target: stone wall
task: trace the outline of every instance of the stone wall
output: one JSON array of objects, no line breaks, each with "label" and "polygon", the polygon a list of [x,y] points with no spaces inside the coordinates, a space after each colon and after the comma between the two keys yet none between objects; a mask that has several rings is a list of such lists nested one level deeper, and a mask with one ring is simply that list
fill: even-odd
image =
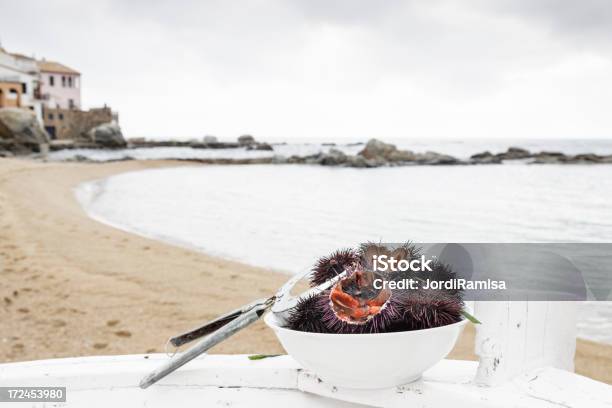
[{"label": "stone wall", "polygon": [[73,140],[78,141],[87,139],[87,132],[98,125],[113,122],[113,113],[109,107],[91,109],[87,111],[73,109],[43,108],[44,125],[52,140]]}]

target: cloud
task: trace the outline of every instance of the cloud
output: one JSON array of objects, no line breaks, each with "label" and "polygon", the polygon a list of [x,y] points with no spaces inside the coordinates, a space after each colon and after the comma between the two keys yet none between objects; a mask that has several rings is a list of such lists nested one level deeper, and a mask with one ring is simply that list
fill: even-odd
[{"label": "cloud", "polygon": [[417,1],[315,0],[257,0],[246,2],[210,1],[90,1],[60,0],[52,2],[26,0],[6,3],[0,16],[1,37],[7,49],[54,58],[82,71],[85,105],[93,106],[108,103],[120,112],[120,121],[129,136],[193,137],[211,133],[230,138],[247,131],[257,136],[290,137],[555,137],[610,136],[612,121],[603,109],[612,94],[610,35],[612,31],[610,6],[603,1],[483,1],[456,2],[448,0]]}]

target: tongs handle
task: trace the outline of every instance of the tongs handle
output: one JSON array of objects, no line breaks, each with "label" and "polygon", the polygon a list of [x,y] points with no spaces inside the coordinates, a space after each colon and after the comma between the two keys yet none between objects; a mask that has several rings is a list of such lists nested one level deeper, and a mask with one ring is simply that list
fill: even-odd
[{"label": "tongs handle", "polygon": [[176,355],[160,367],[141,380],[140,387],[144,389],[158,381],[187,363],[222,341],[256,321],[260,318],[273,303],[274,298],[258,300],[257,304],[245,312],[240,314],[218,329],[202,339],[192,347],[183,353]]},{"label": "tongs handle", "polygon": [[260,299],[236,309],[217,318],[201,326],[186,332],[170,338],[169,342],[175,347],[179,347],[194,340],[205,336],[217,330],[226,325],[243,314],[253,309],[253,308],[265,303],[268,299]]}]

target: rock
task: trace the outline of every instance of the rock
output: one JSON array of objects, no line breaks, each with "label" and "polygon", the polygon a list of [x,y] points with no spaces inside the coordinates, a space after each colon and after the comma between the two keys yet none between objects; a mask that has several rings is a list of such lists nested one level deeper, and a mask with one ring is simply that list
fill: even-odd
[{"label": "rock", "polygon": [[243,135],[239,137],[238,138],[238,144],[241,146],[246,146],[251,145],[256,143],[256,142],[253,136],[249,135]]},{"label": "rock", "polygon": [[579,154],[572,157],[568,159],[568,162],[575,163],[602,163],[602,161],[603,157],[595,154],[589,153],[591,154]]},{"label": "rock", "polygon": [[79,154],[78,154],[74,156],[73,161],[78,162],[86,162],[90,161],[89,158],[83,155]]},{"label": "rock", "polygon": [[568,162],[569,157],[562,153],[558,152],[544,151],[537,153],[532,156],[534,159],[532,163],[537,164],[547,164],[564,163]]},{"label": "rock", "polygon": [[247,146],[247,150],[255,150],[268,151],[272,151],[274,150],[272,146],[270,144],[266,143],[254,143],[256,144],[251,144]]},{"label": "rock", "polygon": [[361,161],[353,163],[349,161],[350,165],[355,165],[371,167],[376,167],[386,165],[426,164],[430,165],[443,164],[465,164],[452,156],[429,151],[425,153],[416,154],[410,151],[398,150],[394,145],[385,143],[376,139],[371,139],[362,151],[358,153],[358,157],[365,158],[365,162]]},{"label": "rock", "polygon": [[288,159],[286,156],[278,155],[274,155],[272,158],[272,164],[286,164],[288,163]]},{"label": "rock", "polygon": [[[388,164],[409,162],[413,162],[417,160],[418,156],[411,151],[405,150],[398,150],[395,145],[389,144],[376,139],[370,139],[364,148],[357,154],[367,160],[373,161],[368,163],[370,165],[376,164],[378,166]],[[364,163],[360,162],[358,163],[362,164]]]},{"label": "rock", "polygon": [[347,156],[347,161],[345,165],[348,167],[361,168],[371,168],[380,167],[386,164],[386,162],[372,159],[366,159],[365,157],[358,155],[353,156]]},{"label": "rock", "polygon": [[370,139],[367,143],[363,150],[358,153],[358,155],[370,160],[375,159],[381,159],[388,160],[388,158],[392,153],[398,151],[395,145],[385,143],[377,139]]},{"label": "rock", "polygon": [[417,154],[416,158],[419,164],[436,165],[460,164],[464,163],[462,162],[452,156],[438,153],[436,152],[428,151],[421,154]]},{"label": "rock", "polygon": [[394,150],[396,151],[391,152],[387,158],[388,161],[395,162],[411,162],[416,161],[417,157],[417,156],[414,152],[406,150]]},{"label": "rock", "polygon": [[88,138],[97,145],[101,147],[112,148],[121,148],[127,145],[120,128],[116,123],[107,123],[95,127],[88,131],[87,134]]},{"label": "rock", "polygon": [[478,160],[485,159],[492,157],[496,157],[489,151],[483,151],[485,152],[478,153],[471,156],[470,159],[474,159]]},{"label": "rock", "polygon": [[469,164],[499,164],[502,162],[502,158],[498,155],[494,155],[488,151],[483,152],[475,154],[470,157]]},{"label": "rock", "polygon": [[516,147],[510,147],[506,152],[495,155],[502,160],[514,160],[530,158],[533,156],[528,150]]},{"label": "rock", "polygon": [[534,155],[534,161],[531,163],[540,164],[547,164],[564,163],[568,160],[567,156],[562,153],[558,152],[541,152]]},{"label": "rock", "polygon": [[217,144],[218,142],[218,141],[217,137],[210,135],[205,135],[203,139],[203,143],[207,145],[210,144]]},{"label": "rock", "polygon": [[322,154],[319,160],[319,164],[326,166],[335,166],[344,165],[347,161],[347,155],[343,152],[337,149],[331,148],[328,153]]},{"label": "rock", "polygon": [[560,152],[553,152],[547,151],[543,151],[534,155],[534,157],[544,156],[551,157],[566,157],[566,155],[564,153]]},{"label": "rock", "polygon": [[[316,157],[314,156],[305,157],[294,155],[293,155],[283,161],[285,162],[283,163],[292,164],[303,164],[310,158]],[[277,157],[281,157],[279,156],[274,156]]]},{"label": "rock", "polygon": [[601,156],[601,158],[600,162],[608,164],[608,163],[612,163],[612,155],[609,155],[605,156]]},{"label": "rock", "polygon": [[48,136],[38,121],[34,112],[26,109],[16,108],[2,108],[0,111],[0,150],[7,150],[17,154],[25,154],[42,151],[49,142]]}]

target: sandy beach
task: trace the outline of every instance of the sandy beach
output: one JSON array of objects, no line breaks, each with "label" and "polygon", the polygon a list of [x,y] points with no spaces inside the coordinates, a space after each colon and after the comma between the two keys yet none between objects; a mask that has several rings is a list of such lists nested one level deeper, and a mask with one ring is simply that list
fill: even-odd
[{"label": "sandy beach", "polygon": [[[267,270],[209,256],[121,231],[89,219],[74,197],[74,189],[79,183],[125,172],[157,167],[186,165],[182,162],[160,161],[131,161],[100,164],[76,163],[44,163],[27,160],[0,159],[0,325],[0,361],[4,362],[73,356],[162,352],[167,338],[256,298],[271,295],[288,277]],[[576,372],[612,384],[612,347],[579,339],[576,356]],[[213,349],[217,353],[283,353],[272,332],[260,322]],[[473,352],[474,327],[467,327],[450,357],[458,359],[477,359]]]}]

